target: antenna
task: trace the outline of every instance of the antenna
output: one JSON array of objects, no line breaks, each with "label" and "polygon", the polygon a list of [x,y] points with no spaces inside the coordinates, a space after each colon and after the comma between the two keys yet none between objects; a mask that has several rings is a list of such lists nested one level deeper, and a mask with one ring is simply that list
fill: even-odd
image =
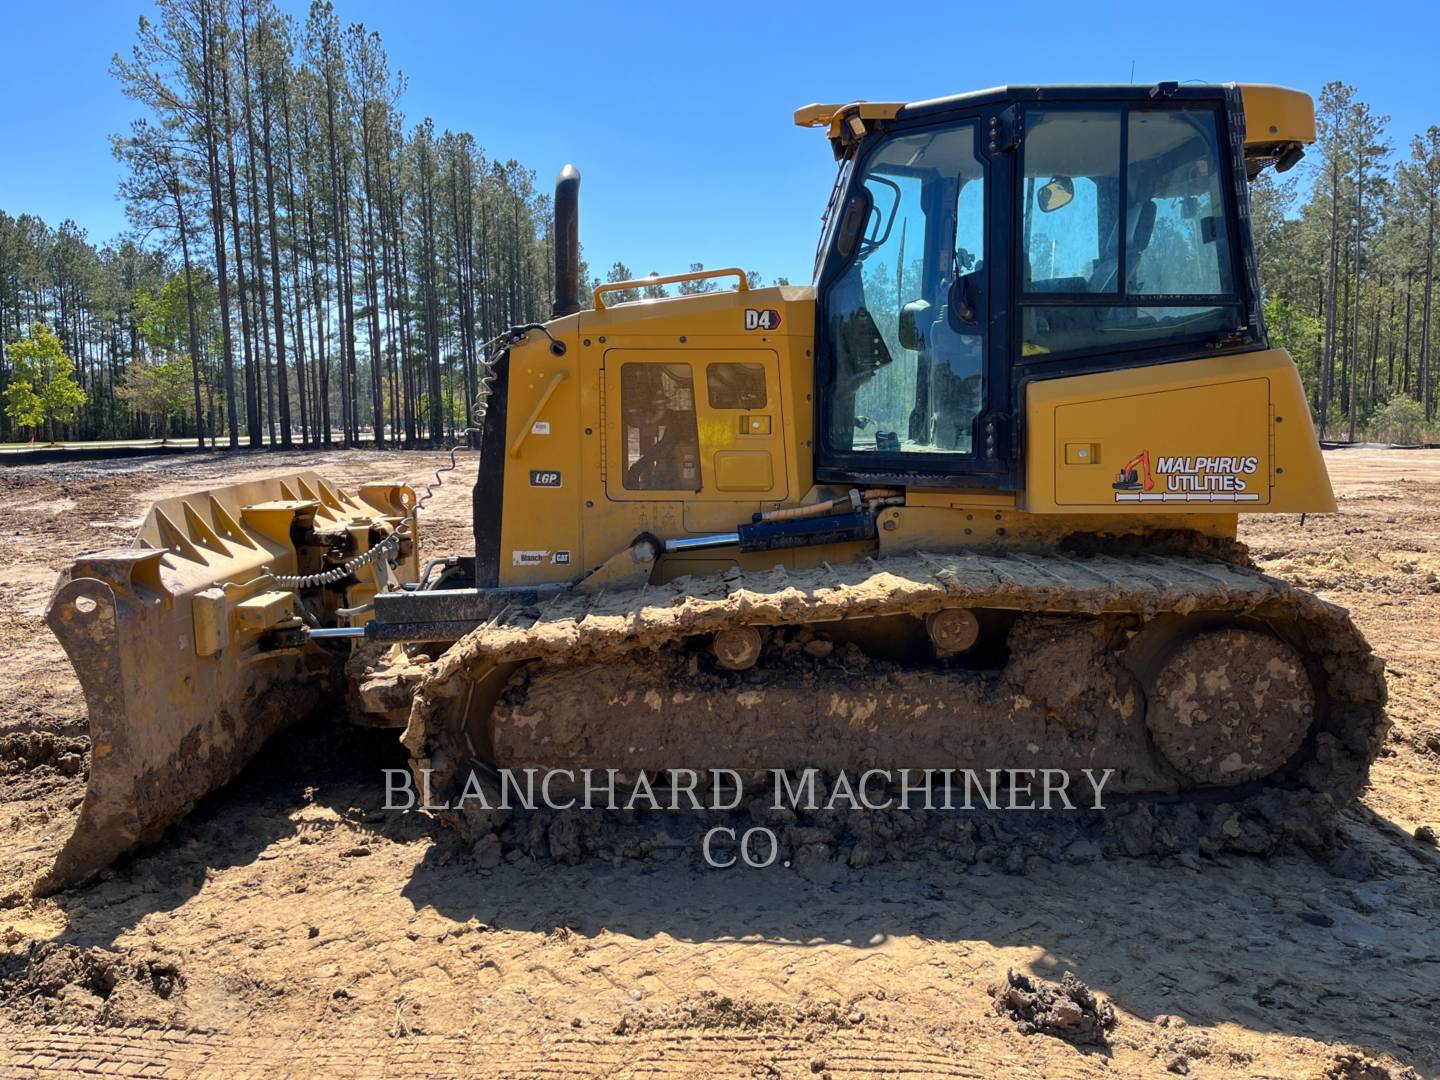
[{"label": "antenna", "polygon": [[1130,73],[1130,83],[1133,84],[1134,82],[1135,68],[1135,61],[1133,58]]}]

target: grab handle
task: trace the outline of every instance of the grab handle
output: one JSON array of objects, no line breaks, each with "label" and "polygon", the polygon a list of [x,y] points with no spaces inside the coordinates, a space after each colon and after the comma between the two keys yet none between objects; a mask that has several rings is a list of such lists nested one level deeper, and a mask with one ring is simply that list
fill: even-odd
[{"label": "grab handle", "polygon": [[746,272],[737,267],[719,269],[705,270],[619,282],[604,283],[596,287],[594,293],[594,306],[597,311],[605,310],[602,294],[626,289],[691,281],[722,277],[734,276],[738,278],[738,291],[747,292],[750,288]]}]

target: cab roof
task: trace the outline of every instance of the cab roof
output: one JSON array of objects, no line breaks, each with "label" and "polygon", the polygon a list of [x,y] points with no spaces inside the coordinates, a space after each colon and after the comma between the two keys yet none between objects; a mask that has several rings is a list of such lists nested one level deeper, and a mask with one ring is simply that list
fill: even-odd
[{"label": "cab roof", "polygon": [[1239,89],[1246,117],[1245,155],[1272,158],[1285,148],[1305,146],[1315,141],[1314,107],[1311,97],[1302,91],[1267,84],[1185,85],[1171,82],[1145,86],[1124,85],[1102,86],[1003,86],[910,103],[857,101],[846,104],[809,104],[794,111],[796,126],[825,128],[837,158],[882,123],[1011,101],[1133,99],[1138,90],[1153,98],[1171,100],[1213,98],[1234,87]]}]

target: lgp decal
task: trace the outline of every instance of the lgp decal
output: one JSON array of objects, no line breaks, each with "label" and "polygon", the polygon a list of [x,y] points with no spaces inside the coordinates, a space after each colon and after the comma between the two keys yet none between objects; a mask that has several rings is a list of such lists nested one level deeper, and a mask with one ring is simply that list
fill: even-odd
[{"label": "lgp decal", "polygon": [[1155,459],[1153,473],[1148,450],[1144,450],[1129,461],[1116,476],[1112,486],[1116,502],[1254,502],[1260,499],[1259,493],[1250,491],[1248,478],[1258,473],[1259,459],[1254,456],[1160,456]]},{"label": "lgp decal", "polygon": [[760,330],[769,331],[778,329],[782,321],[780,313],[774,309],[746,309],[744,315],[745,331],[753,331]]},{"label": "lgp decal", "polygon": [[561,488],[562,481],[561,472],[550,470],[530,470],[530,485],[535,487],[554,488]]}]

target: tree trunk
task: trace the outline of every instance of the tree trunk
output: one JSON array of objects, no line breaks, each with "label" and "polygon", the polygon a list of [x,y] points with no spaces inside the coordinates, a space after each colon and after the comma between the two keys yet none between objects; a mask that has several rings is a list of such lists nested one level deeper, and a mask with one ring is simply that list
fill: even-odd
[{"label": "tree trunk", "polygon": [[327,141],[329,154],[333,241],[340,337],[340,384],[343,435],[342,445],[353,446],[352,434],[351,399],[349,388],[349,363],[350,353],[345,344],[353,336],[353,321],[346,323],[346,280],[349,275],[344,244],[346,209],[348,192],[342,185],[337,132],[337,106],[333,72],[329,66],[331,61],[328,57],[325,75],[327,108]]},{"label": "tree trunk", "polygon": [[258,397],[258,386],[251,349],[251,332],[246,287],[239,207],[237,172],[232,131],[228,68],[222,71],[223,98],[226,121],[226,150],[230,214],[232,225],[238,305],[240,309],[242,350],[245,369],[245,392],[247,433],[250,446],[258,448],[261,444]]},{"label": "tree trunk", "polygon": [[1427,232],[1419,362],[1419,380],[1421,384],[1421,399],[1427,424],[1434,419],[1434,405],[1432,397],[1431,325],[1437,202],[1433,190],[1427,206]]},{"label": "tree trunk", "polygon": [[185,280],[188,332],[191,357],[195,414],[197,431],[197,448],[204,449],[205,427],[202,410],[200,382],[200,360],[199,333],[197,324],[187,223],[183,202],[177,182],[175,193],[175,202],[182,253],[182,261]]},{"label": "tree trunk", "polygon": [[379,305],[374,228],[374,194],[371,126],[374,122],[369,117],[369,103],[362,103],[361,112],[363,173],[362,171],[364,222],[362,237],[362,260],[365,270],[365,283],[369,311],[368,330],[371,373],[372,407],[374,419],[375,441],[377,449],[385,446],[384,428],[383,385],[381,371]]},{"label": "tree trunk", "polygon": [[247,6],[242,0],[240,7],[242,106],[245,129],[246,164],[252,260],[254,270],[253,299],[260,326],[254,349],[256,363],[261,367],[256,376],[257,412],[260,408],[259,387],[262,374],[264,385],[264,405],[262,423],[267,429],[269,446],[273,448],[276,441],[274,395],[271,356],[271,346],[265,272],[266,262],[263,247],[257,169],[258,148],[254,122],[253,87],[250,71],[250,36],[246,21]]},{"label": "tree trunk", "polygon": [[[262,66],[260,75],[262,139],[271,264],[274,333],[280,428],[280,444],[285,450],[293,447],[290,412],[288,377],[286,365],[284,323],[284,292],[282,283],[280,250],[278,230],[272,146],[272,125],[270,107],[271,90],[266,69]],[[272,422],[272,447],[274,444],[273,421]],[[261,30],[269,24],[262,21]]]},{"label": "tree trunk", "polygon": [[316,232],[313,193],[307,185],[306,196],[306,237],[312,295],[312,307],[315,329],[314,398],[316,402],[316,421],[320,431],[320,442],[328,447],[332,440],[330,407],[328,387],[329,375],[329,362],[326,354],[323,322],[322,287],[319,258],[315,241]]},{"label": "tree trunk", "polygon": [[1319,434],[1322,441],[1327,433],[1334,369],[1334,357],[1336,325],[1335,310],[1339,253],[1339,185],[1338,162],[1331,162],[1331,208],[1329,238],[1329,256],[1324,304],[1325,312],[1325,336],[1321,367],[1321,384],[1319,408]]},{"label": "tree trunk", "polygon": [[226,63],[225,57],[215,55],[215,31],[210,22],[211,0],[200,0],[198,8],[200,12],[204,95],[204,123],[208,177],[211,197],[211,214],[220,314],[228,442],[232,450],[239,446],[239,429],[236,397],[230,297],[227,267],[224,200],[219,145],[220,124],[228,112],[219,105],[216,65]]},{"label": "tree trunk", "polygon": [[[1349,442],[1355,443],[1358,407],[1359,367],[1359,350],[1361,311],[1361,285],[1363,269],[1362,259],[1363,255],[1362,246],[1364,211],[1365,151],[1363,145],[1357,155],[1356,186],[1356,206],[1354,240],[1354,313],[1347,350],[1350,360],[1352,385],[1349,404]],[[1347,319],[1351,318],[1347,309]]]},{"label": "tree trunk", "polygon": [[294,329],[296,360],[296,384],[299,403],[301,439],[302,445],[309,445],[311,441],[309,420],[305,354],[306,321],[305,317],[299,236],[300,226],[296,211],[295,176],[293,147],[296,134],[291,115],[289,82],[281,82],[281,99],[285,136],[285,151],[287,178],[287,212],[291,236],[291,265],[293,281]]}]

